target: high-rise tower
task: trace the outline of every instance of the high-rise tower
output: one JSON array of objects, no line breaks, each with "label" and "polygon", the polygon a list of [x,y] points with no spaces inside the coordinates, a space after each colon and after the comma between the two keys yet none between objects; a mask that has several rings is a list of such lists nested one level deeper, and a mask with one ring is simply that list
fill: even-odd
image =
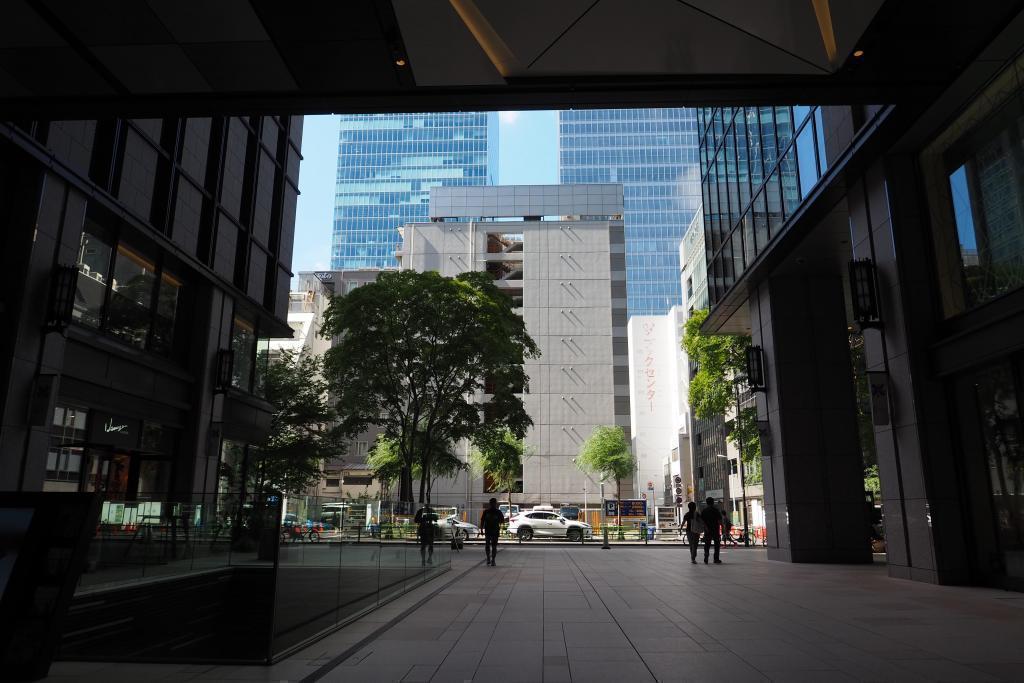
[{"label": "high-rise tower", "polygon": [[331,261],[333,269],[385,268],[398,266],[393,252],[399,240],[396,228],[407,223],[428,220],[430,188],[436,186],[479,186],[494,184],[497,171],[497,112],[455,112],[449,113],[376,114],[340,115],[340,126]]},{"label": "high-rise tower", "polygon": [[695,110],[682,108],[660,109],[572,110],[559,112],[559,178],[561,183],[621,183],[624,187],[627,290],[628,315],[657,315],[667,313],[672,306],[680,303],[679,278],[680,268],[678,246],[701,201],[700,178]]}]

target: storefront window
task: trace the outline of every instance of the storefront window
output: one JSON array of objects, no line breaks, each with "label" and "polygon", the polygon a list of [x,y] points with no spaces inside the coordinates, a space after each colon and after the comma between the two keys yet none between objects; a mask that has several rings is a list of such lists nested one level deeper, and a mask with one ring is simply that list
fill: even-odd
[{"label": "storefront window", "polygon": [[109,331],[131,345],[141,348],[145,348],[150,327],[154,288],[156,283],[155,265],[135,251],[120,243],[117,248],[107,326]]},{"label": "storefront window", "polygon": [[58,405],[55,410],[50,433],[50,445],[48,453],[45,479],[43,487],[43,491],[78,491],[84,451],[82,444],[86,441],[86,426],[88,411],[73,407]]},{"label": "storefront window", "polygon": [[109,242],[87,228],[81,236],[78,258],[78,270],[77,287],[73,315],[75,322],[90,327],[97,328],[101,326],[109,275],[112,250]]},{"label": "storefront window", "polygon": [[75,323],[106,331],[133,346],[150,350],[163,355],[170,355],[173,347],[174,328],[180,302],[182,282],[162,268],[156,261],[144,255],[137,249],[122,242],[102,236],[94,221],[89,219],[80,241],[77,288],[73,316]]},{"label": "storefront window", "polygon": [[251,323],[239,317],[235,317],[232,331],[231,346],[234,353],[234,361],[232,386],[246,392],[250,392],[252,387],[253,366],[256,352],[256,339],[254,327]]},{"label": "storefront window", "polygon": [[1018,72],[1024,65],[1023,57],[1005,71],[946,129],[921,153],[921,166],[927,190],[940,289],[944,312],[947,317],[969,310],[1024,286],[1024,116]]},{"label": "storefront window", "polygon": [[1021,440],[1021,419],[1012,368],[1008,363],[978,373],[975,379],[975,386],[981,431],[984,442],[995,520],[995,525],[1006,573],[1011,576],[1024,577],[1024,445]]}]

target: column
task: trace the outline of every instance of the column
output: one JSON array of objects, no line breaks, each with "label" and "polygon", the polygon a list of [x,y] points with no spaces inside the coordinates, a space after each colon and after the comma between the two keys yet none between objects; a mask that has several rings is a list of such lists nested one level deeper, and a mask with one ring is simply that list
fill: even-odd
[{"label": "column", "polygon": [[771,276],[752,291],[749,304],[753,342],[764,349],[767,390],[757,398],[759,419],[767,422],[768,429],[762,432],[763,477],[770,559],[797,562],[871,562],[863,488],[863,466],[858,437],[853,382],[842,280],[840,274],[827,272]]}]

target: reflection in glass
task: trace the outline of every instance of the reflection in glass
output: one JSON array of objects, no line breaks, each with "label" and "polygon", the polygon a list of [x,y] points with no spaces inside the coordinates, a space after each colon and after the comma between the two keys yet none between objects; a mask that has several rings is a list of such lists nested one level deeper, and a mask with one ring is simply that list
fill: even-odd
[{"label": "reflection in glass", "polygon": [[57,405],[55,410],[49,438],[50,443],[47,458],[46,472],[43,491],[78,491],[81,475],[83,447],[86,437],[87,410],[67,406]]},{"label": "reflection in glass", "polygon": [[978,374],[975,386],[982,432],[986,451],[996,528],[1008,575],[1024,577],[1024,449],[1021,442],[1021,420],[1011,365],[999,365]]},{"label": "reflection in glass", "polygon": [[768,223],[768,210],[765,204],[765,195],[762,190],[754,200],[754,236],[756,248],[755,252],[759,254],[763,251],[769,240]]},{"label": "reflection in glass", "polygon": [[819,175],[824,176],[828,168],[829,160],[827,157],[824,133],[824,128],[822,116],[822,110],[820,107],[815,110],[814,122],[817,144]]},{"label": "reflection in glass", "polygon": [[790,148],[789,152],[782,159],[779,164],[779,174],[782,185],[783,206],[786,218],[791,217],[800,203],[800,199],[797,176],[795,153],[795,148]]},{"label": "reflection in glass", "polygon": [[87,230],[81,235],[77,266],[79,271],[73,314],[75,322],[98,329],[102,321],[103,308],[109,279],[109,272],[112,250],[110,244],[96,234],[91,233]]},{"label": "reflection in glass", "polygon": [[986,132],[988,140],[971,152],[966,160],[949,174],[948,178],[959,245],[966,295],[973,307],[1024,285],[1024,190],[1024,158],[1021,151],[1024,140],[1024,114],[1013,121]]},{"label": "reflection in glass", "polygon": [[153,292],[156,282],[154,264],[126,246],[118,245],[107,326],[111,332],[131,344],[141,348],[145,347],[150,324]]},{"label": "reflection in glass", "polygon": [[232,386],[250,393],[252,386],[252,378],[256,339],[253,325],[241,318],[235,316],[232,333],[231,346],[234,352],[233,375]]},{"label": "reflection in glass", "polygon": [[814,130],[812,125],[806,125],[797,138],[797,158],[799,170],[800,195],[806,198],[818,181],[818,169],[815,156],[814,137]]},{"label": "reflection in glass", "polygon": [[792,142],[794,131],[792,123],[791,112],[789,107],[780,106],[775,108],[777,145],[778,153],[780,157],[784,155]]},{"label": "reflection in glass", "polygon": [[742,221],[742,226],[744,263],[748,266],[752,263],[756,255],[754,232],[754,220],[751,210],[745,215]]},{"label": "reflection in glass", "polygon": [[777,235],[783,224],[783,219],[780,186],[779,187],[778,171],[770,177],[765,186],[765,195],[766,199],[769,224],[769,234],[772,236]]},{"label": "reflection in glass", "polygon": [[767,106],[763,106],[759,108],[759,113],[762,141],[763,159],[765,171],[768,172],[774,165],[778,158],[775,125],[773,115],[773,107]]},{"label": "reflection in glass", "polygon": [[169,355],[173,344],[174,328],[181,288],[181,282],[172,275],[164,271],[161,275],[151,346],[152,350],[165,355]]}]

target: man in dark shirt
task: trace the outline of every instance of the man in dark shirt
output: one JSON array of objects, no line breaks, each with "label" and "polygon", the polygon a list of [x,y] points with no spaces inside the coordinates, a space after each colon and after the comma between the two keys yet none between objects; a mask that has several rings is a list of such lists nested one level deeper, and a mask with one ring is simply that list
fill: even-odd
[{"label": "man in dark shirt", "polygon": [[499,536],[501,527],[505,520],[502,512],[498,508],[498,504],[496,498],[490,498],[488,507],[483,510],[480,522],[480,527],[484,530],[485,536],[485,551],[488,566],[495,566],[495,561]]},{"label": "man in dark shirt", "polygon": [[713,497],[706,498],[706,508],[700,513],[706,528],[704,535],[704,563],[708,564],[711,544],[714,543],[714,564],[721,564],[720,554],[722,514],[715,506],[715,502]]},{"label": "man in dark shirt", "polygon": [[432,563],[433,547],[438,516],[428,504],[418,510],[414,518],[414,522],[417,526],[417,532],[420,544],[421,562],[421,566]]}]

